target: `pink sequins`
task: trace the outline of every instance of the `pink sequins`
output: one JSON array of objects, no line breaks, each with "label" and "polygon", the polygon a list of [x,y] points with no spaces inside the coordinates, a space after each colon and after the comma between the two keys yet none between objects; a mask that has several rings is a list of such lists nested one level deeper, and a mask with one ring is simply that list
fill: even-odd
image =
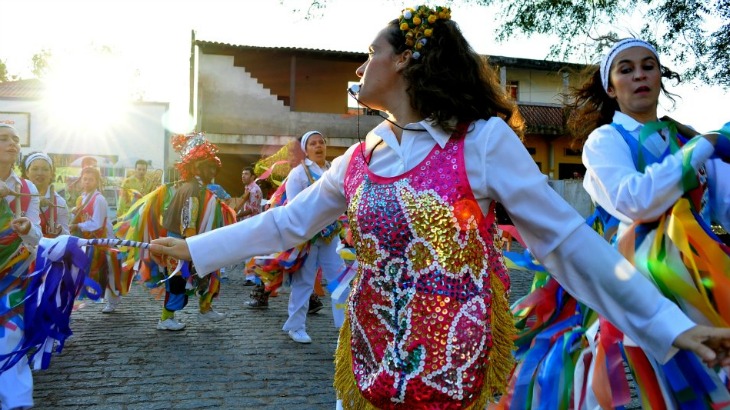
[{"label": "pink sequins", "polygon": [[492,340],[489,332],[492,296],[489,279],[494,271],[509,290],[509,279],[499,251],[495,249],[494,213],[485,216],[474,199],[464,166],[463,138],[462,134],[453,136],[443,149],[438,146],[416,167],[397,178],[382,178],[370,172],[359,148],[353,154],[345,180],[345,192],[350,205],[348,211],[359,263],[359,278],[354,284],[348,308],[351,327],[351,349],[356,382],[364,397],[378,408],[464,408],[477,399],[481,393]]}]

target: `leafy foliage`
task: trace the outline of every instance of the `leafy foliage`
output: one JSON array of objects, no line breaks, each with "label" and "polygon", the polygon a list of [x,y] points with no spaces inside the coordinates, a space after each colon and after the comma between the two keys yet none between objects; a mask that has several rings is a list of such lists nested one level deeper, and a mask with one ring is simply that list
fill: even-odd
[{"label": "leafy foliage", "polygon": [[[634,34],[655,44],[664,64],[681,73],[684,78],[730,87],[730,0],[556,0],[466,0],[466,2],[484,5],[497,5],[501,11],[502,25],[498,40],[503,41],[517,34],[540,34],[554,36],[559,40],[551,47],[550,57],[566,59],[581,52],[597,62],[598,55],[614,40]],[[633,19],[642,22],[638,33],[631,31],[626,25]],[[620,36],[614,29],[621,29],[629,33]]]},{"label": "leafy foliage", "polygon": [[32,60],[32,65],[33,67],[32,72],[36,78],[43,78],[47,74],[50,67],[49,62],[51,56],[51,52],[45,49],[33,55]]},{"label": "leafy foliage", "polygon": [[9,80],[7,68],[5,61],[1,60],[0,61],[0,82],[5,82]]}]

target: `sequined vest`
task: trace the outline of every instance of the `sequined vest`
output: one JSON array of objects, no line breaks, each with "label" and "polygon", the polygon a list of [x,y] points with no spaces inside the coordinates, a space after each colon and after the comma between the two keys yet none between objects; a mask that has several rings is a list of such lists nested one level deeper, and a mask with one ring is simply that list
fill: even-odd
[{"label": "sequined vest", "polygon": [[[478,401],[485,391],[495,387],[489,372],[496,339],[505,339],[502,325],[496,326],[492,317],[499,314],[504,325],[512,326],[506,298],[509,287],[509,278],[500,253],[495,247],[495,224],[494,203],[485,216],[474,198],[467,176],[464,161],[464,126],[442,148],[437,144],[420,164],[400,176],[381,177],[369,171],[362,143],[353,153],[344,181],[350,221],[359,264],[358,278],[354,281],[347,308],[349,335],[341,336],[340,348],[349,346],[354,383],[364,399],[376,408],[463,408]],[[502,364],[501,372],[509,371],[511,340],[501,340],[502,348],[498,359]],[[338,388],[338,396],[345,399],[345,407],[359,408],[351,393]],[[349,354],[338,351],[338,360]],[[346,372],[337,370],[336,378]],[[506,373],[495,376],[506,379]]]}]

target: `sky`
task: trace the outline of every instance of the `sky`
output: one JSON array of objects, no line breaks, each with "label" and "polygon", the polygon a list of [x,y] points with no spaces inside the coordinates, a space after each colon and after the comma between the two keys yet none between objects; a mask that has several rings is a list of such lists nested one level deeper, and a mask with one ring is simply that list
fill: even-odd
[{"label": "sky", "polygon": [[[58,60],[57,67],[67,67],[58,74],[60,96],[71,106],[100,93],[108,97],[116,94],[113,85],[129,84],[143,93],[145,101],[170,102],[169,123],[172,132],[186,132],[193,128],[187,118],[189,91],[189,61],[191,34],[194,29],[197,39],[241,45],[295,47],[364,52],[378,31],[405,6],[414,6],[411,2],[392,0],[327,0],[327,5],[316,18],[305,20],[303,12],[294,14],[293,10],[306,8],[310,0],[0,0],[3,21],[0,25],[0,59],[6,63],[9,73],[31,78],[32,56],[42,50],[50,50]],[[481,54],[538,59],[546,59],[551,39],[542,37],[516,37],[505,43],[495,42],[495,10],[481,6],[452,6],[452,15],[475,50]],[[699,86],[691,83],[678,86],[668,85],[671,91],[681,96],[674,108],[665,102],[660,105],[660,115],[667,114],[702,131],[715,130],[730,119],[726,109],[730,94],[719,87]],[[102,66],[90,56],[90,51],[104,46],[111,50],[111,57]],[[84,83],[91,85],[88,90],[81,89]],[[113,74],[116,80],[108,82],[108,76]],[[573,60],[578,63],[594,62]]]}]

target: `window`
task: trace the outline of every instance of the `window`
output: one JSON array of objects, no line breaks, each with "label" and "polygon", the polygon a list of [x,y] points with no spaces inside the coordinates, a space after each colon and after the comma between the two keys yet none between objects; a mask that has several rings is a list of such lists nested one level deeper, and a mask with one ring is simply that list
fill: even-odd
[{"label": "window", "polygon": [[577,149],[565,148],[564,153],[565,156],[571,157],[581,157],[582,155],[582,149]]},{"label": "window", "polygon": [[506,91],[508,95],[509,96],[514,100],[518,100],[519,92],[518,87],[519,89],[519,81],[508,81],[506,85]]}]

